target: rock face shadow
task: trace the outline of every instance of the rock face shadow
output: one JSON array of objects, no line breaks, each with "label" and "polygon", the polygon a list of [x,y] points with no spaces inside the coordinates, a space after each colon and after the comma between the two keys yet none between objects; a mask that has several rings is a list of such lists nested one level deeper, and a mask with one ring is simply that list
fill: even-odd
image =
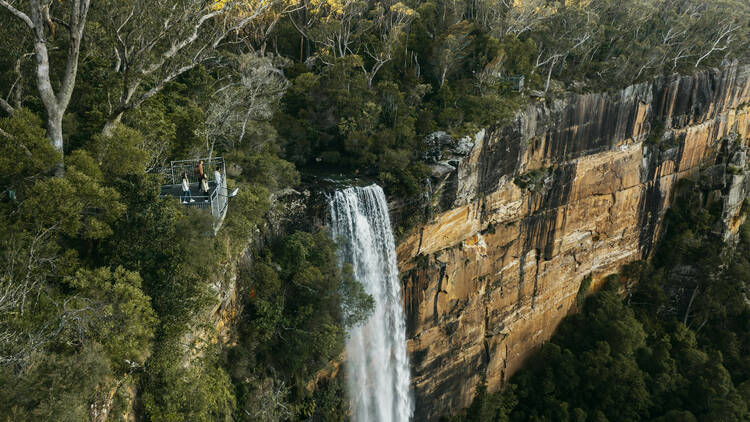
[{"label": "rock face shadow", "polygon": [[691,76],[671,76],[632,86],[612,94],[571,95],[548,104],[531,105],[517,114],[510,123],[483,130],[474,137],[469,153],[433,163],[432,196],[435,200],[432,220],[415,229],[397,248],[407,322],[408,348],[411,360],[416,420],[433,420],[470,405],[480,380],[485,378],[490,392],[501,388],[535,348],[550,337],[560,320],[572,309],[582,278],[592,275],[592,287],[624,264],[650,256],[659,233],[674,188],[679,179],[704,177],[711,182],[701,188],[723,207],[723,231],[729,238],[736,229],[742,201],[748,196],[747,146],[750,141],[750,67],[731,64],[719,70],[701,72]]}]

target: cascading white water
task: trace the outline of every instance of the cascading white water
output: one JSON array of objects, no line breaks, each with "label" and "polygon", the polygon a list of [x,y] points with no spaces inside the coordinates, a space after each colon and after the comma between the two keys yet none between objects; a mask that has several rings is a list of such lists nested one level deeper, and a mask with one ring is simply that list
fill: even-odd
[{"label": "cascading white water", "polygon": [[346,346],[347,356],[347,384],[352,406],[353,420],[357,422],[408,422],[413,414],[413,405],[409,389],[410,377],[406,346],[405,323],[394,242],[384,193],[377,184],[366,187],[354,187],[335,192],[329,202],[332,234],[339,244],[339,256],[342,262],[351,263],[356,278],[375,301],[375,311],[364,324],[354,327],[350,330]]}]

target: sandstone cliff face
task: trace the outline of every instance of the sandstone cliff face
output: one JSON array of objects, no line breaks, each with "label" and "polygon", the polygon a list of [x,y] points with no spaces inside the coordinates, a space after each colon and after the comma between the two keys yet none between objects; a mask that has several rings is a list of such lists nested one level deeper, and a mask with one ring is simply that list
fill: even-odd
[{"label": "sandstone cliff face", "polygon": [[615,94],[573,95],[548,105],[532,105],[518,114],[511,124],[478,133],[468,155],[435,166],[433,201],[442,210],[398,245],[399,266],[402,271],[414,391],[417,399],[416,420],[432,420],[470,405],[477,385],[484,378],[491,392],[500,388],[536,347],[549,338],[562,318],[572,309],[582,278],[591,274],[595,284],[624,264],[648,256],[658,236],[673,187],[680,178],[704,176],[706,197],[724,202],[724,227],[716,229],[729,233],[739,225],[739,210],[750,189],[747,174],[746,145],[750,139],[750,66],[729,65],[720,71],[703,72],[690,77],[671,77],[629,87]]}]

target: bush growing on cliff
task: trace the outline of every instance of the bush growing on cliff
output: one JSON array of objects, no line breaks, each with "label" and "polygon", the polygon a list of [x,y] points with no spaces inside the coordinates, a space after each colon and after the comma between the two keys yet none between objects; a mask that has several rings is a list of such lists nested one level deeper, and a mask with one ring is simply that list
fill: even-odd
[{"label": "bush growing on cliff", "polygon": [[[241,341],[229,354],[240,402],[252,405],[255,386],[242,380],[252,378],[276,376],[292,388],[289,399],[304,404],[296,410],[300,416],[311,416],[305,412],[346,413],[346,401],[332,402],[328,394],[318,393],[313,397],[307,385],[313,374],[331,361],[339,358],[344,348],[345,328],[363,321],[374,306],[373,299],[365,293],[361,284],[354,280],[350,268],[339,268],[334,245],[324,230],[315,233],[297,232],[274,243],[260,253],[255,263],[242,274],[241,287],[245,297],[247,310],[241,328]],[[241,406],[238,410],[240,416],[244,411]],[[335,388],[335,383],[326,388]]]}]

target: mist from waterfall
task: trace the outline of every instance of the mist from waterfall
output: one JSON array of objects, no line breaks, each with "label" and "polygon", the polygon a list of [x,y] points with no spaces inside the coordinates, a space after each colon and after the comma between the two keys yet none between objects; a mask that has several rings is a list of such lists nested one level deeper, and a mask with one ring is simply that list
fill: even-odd
[{"label": "mist from waterfall", "polygon": [[342,262],[351,264],[356,278],[375,301],[374,312],[365,323],[350,329],[346,346],[346,364],[347,386],[351,403],[353,421],[358,422],[408,422],[413,415],[413,403],[409,389],[410,377],[406,346],[405,322],[394,242],[384,193],[377,184],[366,187],[351,187],[334,193],[329,201],[331,232],[339,247],[339,257]]}]

